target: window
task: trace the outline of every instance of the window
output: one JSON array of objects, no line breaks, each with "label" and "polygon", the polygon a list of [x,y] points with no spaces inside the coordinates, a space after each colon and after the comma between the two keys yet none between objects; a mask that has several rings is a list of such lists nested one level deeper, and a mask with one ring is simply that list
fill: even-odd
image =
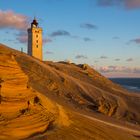
[{"label": "window", "polygon": [[38,43],[38,40],[36,40],[36,43]]},{"label": "window", "polygon": [[38,38],[38,35],[36,35],[36,38]]},{"label": "window", "polygon": [[35,46],[38,48],[38,45]]}]

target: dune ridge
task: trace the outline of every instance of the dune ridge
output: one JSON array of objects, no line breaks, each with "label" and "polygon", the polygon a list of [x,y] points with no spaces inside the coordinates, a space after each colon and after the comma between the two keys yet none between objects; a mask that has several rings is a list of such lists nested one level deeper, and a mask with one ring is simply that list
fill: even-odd
[{"label": "dune ridge", "polygon": [[[140,106],[140,94],[130,93],[119,85],[115,84],[106,78],[104,77],[87,65],[78,65],[61,62],[47,62],[41,63],[37,60],[35,61],[32,59],[28,59],[28,57],[24,55],[16,55],[16,59],[18,63],[21,67],[24,72],[28,75],[29,79],[29,83],[32,87],[48,96],[50,94],[51,94],[58,98],[62,99],[67,102],[77,107],[83,108],[87,110],[96,111],[104,114],[110,116],[114,117],[118,119],[126,120],[133,123],[140,123],[140,110],[137,109],[136,106]],[[24,63],[27,62],[29,63]]]},{"label": "dune ridge", "polygon": [[11,139],[16,139],[16,137],[21,138],[27,137],[35,133],[42,132],[43,132],[50,127],[53,127],[50,125],[69,125],[68,119],[63,110],[61,106],[51,101],[46,97],[38,92],[28,85],[28,76],[24,73],[23,72],[16,61],[13,54],[11,53],[3,54],[1,51],[0,58],[0,77],[1,81],[0,86],[1,84],[0,94],[1,98],[0,99],[0,130],[1,134],[0,135],[0,139],[6,139],[11,136]]},{"label": "dune ridge", "polygon": [[3,140],[12,139],[10,140],[22,139],[43,140],[47,139],[52,140],[64,139],[83,140],[89,139],[100,140],[119,140],[117,139],[126,140],[138,140],[132,134],[118,129],[95,121],[83,116],[75,112],[74,109],[77,108],[80,114],[82,110],[87,113],[97,113],[117,119],[132,123],[139,129],[140,117],[140,111],[136,108],[140,106],[140,95],[130,93],[118,85],[115,84],[98,73],[87,65],[79,65],[60,62],[42,62],[21,52],[17,51],[0,44],[0,115],[0,139]]}]

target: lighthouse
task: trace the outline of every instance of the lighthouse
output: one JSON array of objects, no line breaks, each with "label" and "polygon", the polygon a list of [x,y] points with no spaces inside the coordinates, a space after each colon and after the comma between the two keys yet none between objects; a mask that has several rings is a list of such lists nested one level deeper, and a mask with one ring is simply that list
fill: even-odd
[{"label": "lighthouse", "polygon": [[43,59],[42,50],[42,44],[43,46],[42,41],[42,27],[41,29],[38,25],[37,19],[36,21],[35,17],[31,24],[31,27],[27,30],[28,32],[28,55],[29,55],[41,60]]}]

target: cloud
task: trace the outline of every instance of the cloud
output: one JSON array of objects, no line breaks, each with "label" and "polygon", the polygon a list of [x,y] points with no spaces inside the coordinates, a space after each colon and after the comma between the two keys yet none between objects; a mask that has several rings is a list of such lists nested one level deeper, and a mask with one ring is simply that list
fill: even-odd
[{"label": "cloud", "polygon": [[117,5],[122,1],[118,0],[97,0],[98,5],[101,6],[108,6]]},{"label": "cloud", "polygon": [[130,62],[134,61],[133,60],[133,58],[129,58],[125,61]]},{"label": "cloud", "polygon": [[82,55],[78,55],[74,58],[79,59],[87,59],[89,57]]},{"label": "cloud", "polygon": [[16,39],[19,43],[26,44],[28,40],[27,32],[23,31],[21,31],[17,34],[14,34],[17,36]]},{"label": "cloud", "polygon": [[140,74],[140,68],[134,68],[133,71],[135,73]]},{"label": "cloud", "polygon": [[[26,44],[27,44],[28,40],[28,35],[26,31],[18,31],[20,32],[14,35],[16,35],[16,39],[19,43]],[[43,44],[49,43],[53,41],[52,40],[48,38],[44,39],[43,40]]]},{"label": "cloud", "polygon": [[46,54],[54,54],[54,53],[50,51],[46,51]]},{"label": "cloud", "polygon": [[115,36],[111,39],[116,39],[116,40],[121,38],[117,37],[119,36]]},{"label": "cloud", "polygon": [[140,8],[140,0],[97,0],[97,4],[100,6],[121,6],[127,9],[129,9]]},{"label": "cloud", "polygon": [[107,59],[109,57],[105,56],[101,56],[100,59]]},{"label": "cloud", "polygon": [[82,39],[86,42],[92,41],[92,39],[88,37],[86,37]]},{"label": "cloud", "polygon": [[63,30],[60,30],[52,32],[50,36],[52,37],[63,36],[71,36],[71,34],[67,31]]},{"label": "cloud", "polygon": [[27,29],[28,25],[28,17],[21,14],[16,13],[12,11],[4,11],[0,10],[0,27],[1,29],[6,28],[14,29],[23,30]]},{"label": "cloud", "polygon": [[43,44],[49,43],[52,42],[52,39],[48,38],[44,39],[43,40]]},{"label": "cloud", "polygon": [[4,32],[7,34],[9,34],[9,31]]},{"label": "cloud", "polygon": [[118,58],[116,58],[115,61],[120,61],[120,59]]},{"label": "cloud", "polygon": [[125,6],[126,7],[129,9],[136,8],[140,8],[140,0],[124,0]]},{"label": "cloud", "polygon": [[103,66],[105,67],[101,67],[97,68],[98,71],[102,73],[108,73],[112,72],[119,73],[135,73],[140,74],[140,68],[136,67],[132,68],[123,66]]},{"label": "cloud", "polygon": [[89,23],[85,23],[80,25],[81,28],[90,29],[97,29],[97,26],[93,24]]},{"label": "cloud", "polygon": [[130,42],[133,42],[137,44],[140,44],[140,38],[138,38],[130,40]]}]

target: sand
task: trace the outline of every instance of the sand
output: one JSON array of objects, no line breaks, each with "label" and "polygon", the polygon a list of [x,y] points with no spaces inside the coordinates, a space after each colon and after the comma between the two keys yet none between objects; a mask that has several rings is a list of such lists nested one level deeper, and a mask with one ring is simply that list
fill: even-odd
[{"label": "sand", "polygon": [[[87,65],[79,65],[61,62],[42,62],[25,54],[9,48],[1,44],[0,45],[0,116],[0,139],[3,140],[29,139],[42,140],[48,139],[53,140],[63,139],[64,140],[104,140],[137,140],[139,135],[138,133],[140,129],[140,110],[138,109],[140,106],[140,95],[131,93],[107,79],[91,68]],[[115,126],[122,126],[125,122],[124,129]],[[129,132],[126,128],[130,128]],[[96,119],[101,120],[103,121],[97,121]],[[107,121],[108,123],[102,123]],[[135,132],[130,130],[136,130]],[[114,126],[109,124],[114,124]]]}]

